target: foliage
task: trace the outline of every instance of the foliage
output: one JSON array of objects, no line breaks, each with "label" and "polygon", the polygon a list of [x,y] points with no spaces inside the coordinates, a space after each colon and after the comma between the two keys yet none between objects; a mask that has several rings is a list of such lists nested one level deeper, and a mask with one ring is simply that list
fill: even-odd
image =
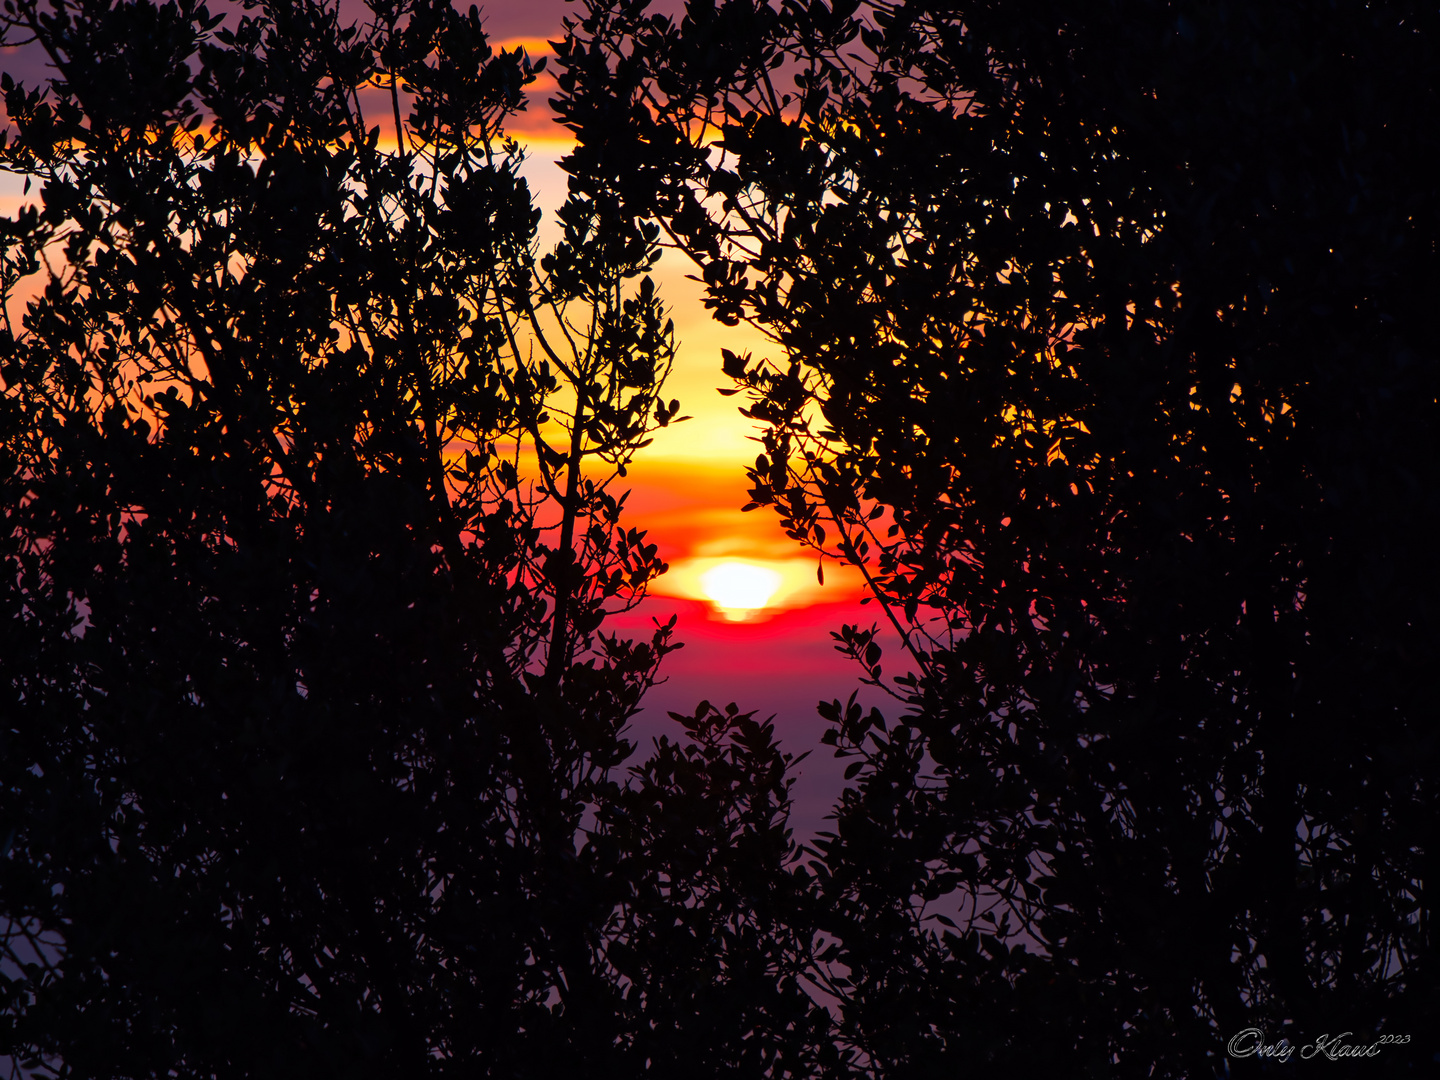
[{"label": "foliage", "polygon": [[673,1075],[700,1039],[713,1062],[748,1062],[815,1021],[809,1000],[767,954],[752,898],[786,859],[787,763],[765,725],[703,707],[689,723],[699,742],[665,743],[628,781],[616,771],[633,748],[621,734],[671,642],[672,623],[640,643],[602,633],[605,615],[634,603],[664,564],[623,517],[612,483],[650,432],[679,411],[659,396],[674,339],[649,276],[655,233],[625,229],[610,205],[576,196],[562,208],[560,242],[537,262],[535,210],[505,126],[542,64],[489,46],[478,16],[437,0],[374,0],[357,25],[315,0],[273,0],[214,15],[200,2],[18,1],[6,7],[6,42],[44,51],[54,74],[47,88],[3,82],[10,120],[0,166],[39,182],[38,201],[3,221],[0,573],[0,775],[0,1049],[13,1075],[95,1077]]},{"label": "foliage", "polygon": [[629,1046],[635,1062],[646,1061],[662,1075],[715,1077],[842,1075],[852,1056],[833,1040],[833,1018],[815,1000],[811,979],[815,918],[803,873],[776,872],[791,861],[789,773],[796,760],[777,749],[772,722],[761,723],[732,704],[722,709],[701,701],[692,717],[671,713],[689,737],[683,743],[660,737],[654,756],[634,770],[637,780],[603,802],[595,848],[601,863],[616,862],[628,898],[607,930],[607,958],[627,983],[622,1008],[638,1038]]},{"label": "foliage", "polygon": [[1437,427],[1437,365],[1428,320],[1436,272],[1434,12],[1411,3],[977,3],[694,0],[675,18],[637,2],[590,1],[561,53],[561,113],[580,141],[569,162],[579,190],[619,202],[627,219],[655,221],[698,265],[716,318],[751,321],[774,340],[778,359],[723,358],[767,436],[751,474],[754,504],[775,507],[793,538],[863,568],[914,674],[886,681],[877,634],[848,626],[836,641],[902,702],[898,719],[831,703],[832,740],[857,776],[815,861],[820,924],[841,941],[843,1036],[882,1075],[928,1077],[984,1060],[1045,1075],[1196,1076],[1218,1067],[1228,1037],[1253,1023],[1271,1034],[1419,1032],[1439,1005],[1428,882],[1434,881],[1437,735],[1428,670],[1437,652],[1436,489],[1423,478]]}]

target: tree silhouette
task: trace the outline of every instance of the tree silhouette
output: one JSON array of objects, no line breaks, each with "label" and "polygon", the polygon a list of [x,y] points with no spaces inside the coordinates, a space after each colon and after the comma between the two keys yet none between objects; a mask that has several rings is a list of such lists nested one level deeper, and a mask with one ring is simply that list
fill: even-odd
[{"label": "tree silhouette", "polygon": [[478,15],[437,0],[376,0],[356,25],[313,0],[275,0],[214,14],[201,3],[18,2],[6,8],[6,43],[43,51],[54,72],[47,88],[3,83],[11,123],[0,165],[39,184],[38,201],[1,222],[6,327],[1,337],[0,685],[0,1048],[11,1076],[184,1077],[783,1074],[827,1051],[813,1033],[829,1023],[782,966],[802,951],[786,919],[788,766],[767,723],[704,704],[627,777],[624,726],[670,648],[673,622],[638,643],[603,633],[605,615],[634,604],[663,565],[643,535],[625,527],[614,481],[651,430],[678,418],[660,394],[674,335],[649,277],[656,233],[630,229],[605,202],[576,195],[561,210],[562,239],[537,260],[535,209],[504,126],[542,65],[488,45]]},{"label": "tree silhouette", "polygon": [[580,189],[654,222],[698,264],[719,321],[749,320],[775,341],[774,361],[725,354],[724,364],[767,434],[752,473],[754,505],[775,506],[792,538],[864,570],[915,674],[889,682],[875,631],[846,626],[837,644],[900,699],[898,718],[835,702],[821,707],[854,778],[813,861],[821,926],[836,938],[842,1037],[878,1075],[930,1077],[989,1061],[1037,1075],[1193,1076],[1261,1069],[1257,1057],[1223,1061],[1227,1039],[1250,1024],[1276,1038],[1351,1030],[1356,1041],[1421,1032],[1438,1007],[1429,883],[1436,877],[1436,729],[1427,671],[1437,653],[1436,489],[1423,478],[1437,428],[1437,364],[1427,319],[1436,275],[1434,13],[1415,4],[1177,3],[689,2],[682,18],[591,0],[561,53],[561,113],[580,141],[569,165]]}]

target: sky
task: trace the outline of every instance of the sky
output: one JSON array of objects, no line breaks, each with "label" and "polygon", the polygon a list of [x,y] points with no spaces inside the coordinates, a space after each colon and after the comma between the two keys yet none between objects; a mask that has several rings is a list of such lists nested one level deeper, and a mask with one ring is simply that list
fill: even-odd
[{"label": "sky", "polygon": [[[792,824],[800,837],[814,836],[840,789],[843,763],[818,742],[826,724],[816,714],[815,703],[859,692],[862,703],[881,704],[879,692],[861,687],[855,665],[834,651],[830,633],[846,622],[869,627],[882,617],[873,605],[862,605],[863,589],[858,572],[826,560],[824,586],[817,582],[816,557],[785,536],[772,509],[741,512],[748,499],[744,469],[760,451],[757,428],[739,412],[745,396],[723,397],[717,389],[731,384],[720,368],[721,348],[773,357],[775,347],[749,326],[727,328],[713,321],[701,304],[701,286],[686,276],[694,271],[682,255],[667,250],[653,275],[675,324],[679,350],[664,397],[679,399],[690,420],[659,431],[630,468],[627,526],[645,530],[671,568],[637,609],[613,619],[606,629],[648,638],[653,621],[678,616],[677,635],[686,647],[670,655],[629,734],[644,749],[657,734],[679,734],[668,711],[692,712],[701,699],[773,717],[783,747],[796,755],[813,751],[798,769]],[[545,100],[555,92],[554,77],[547,73],[531,89],[529,110],[510,126],[528,149],[524,173],[548,222],[565,196],[565,175],[555,162],[570,148],[567,133],[553,122]],[[576,8],[565,0],[499,0],[481,8],[492,43],[509,48],[522,44],[535,57],[551,52],[545,41],[562,36],[562,18]],[[45,78],[36,58],[5,49],[0,66],[31,83]],[[0,177],[0,212],[10,213],[21,200],[18,179]],[[542,224],[541,246],[555,235]]]},{"label": "sky", "polygon": [[[679,352],[664,397],[678,399],[689,421],[658,431],[628,471],[627,526],[645,530],[670,568],[639,607],[606,623],[606,631],[648,638],[654,623],[677,615],[677,637],[686,647],[668,656],[629,733],[643,753],[652,738],[680,733],[668,712],[692,713],[702,699],[722,706],[731,702],[763,719],[774,716],[777,736],[787,752],[810,755],[797,767],[792,825],[801,840],[825,828],[824,820],[843,785],[843,762],[819,742],[827,724],[815,713],[818,700],[857,698],[887,711],[882,693],[860,685],[858,667],[835,651],[830,634],[848,622],[867,628],[884,619],[875,605],[866,605],[859,572],[826,561],[824,586],[817,583],[817,558],[786,537],[773,510],[740,511],[749,499],[744,469],[760,451],[757,426],[739,413],[744,396],[723,397],[718,390],[732,383],[721,371],[721,348],[773,357],[776,348],[753,328],[721,326],[702,308],[702,285],[687,278],[695,269],[678,252],[665,251],[654,276],[675,325]],[[566,177],[556,163],[570,148],[568,133],[554,122],[545,101],[557,91],[553,75],[546,72],[530,87],[528,110],[508,125],[527,147],[524,173],[544,213],[540,243],[553,242],[553,213],[566,196]],[[547,42],[563,36],[562,19],[579,11],[569,0],[495,0],[480,7],[493,46],[524,46],[532,58],[551,54]],[[722,609],[706,592],[723,592],[728,577],[731,588],[775,586],[761,609]],[[659,0],[652,9],[673,14],[684,7],[678,0]],[[881,635],[892,664],[898,639]]]},{"label": "sky", "polygon": [[[681,254],[667,249],[655,271],[658,290],[675,323],[678,352],[664,397],[678,398],[689,421],[659,431],[628,471],[627,526],[645,530],[670,568],[636,610],[611,620],[606,629],[648,637],[653,621],[678,616],[676,636],[686,647],[666,658],[660,674],[665,681],[650,691],[629,735],[644,749],[656,735],[678,733],[669,711],[692,713],[702,699],[722,706],[731,702],[763,719],[774,716],[777,736],[787,752],[810,755],[797,768],[792,826],[802,840],[818,833],[843,784],[844,762],[819,742],[827,724],[816,714],[816,702],[858,694],[858,701],[886,709],[881,692],[860,685],[858,666],[835,651],[831,633],[847,623],[869,628],[884,617],[875,605],[862,603],[865,593],[859,571],[826,561],[823,587],[817,580],[817,557],[786,536],[773,509],[740,510],[749,500],[745,468],[761,451],[758,426],[740,413],[745,395],[723,397],[718,390],[733,383],[721,370],[721,348],[773,357],[777,348],[754,328],[721,326],[702,305],[703,286],[689,278],[695,269]],[[532,90],[530,110],[517,126],[528,149],[524,173],[548,221],[565,196],[565,175],[555,162],[570,149],[566,131],[554,123],[543,101],[555,91],[545,75]],[[487,24],[494,41],[544,56],[546,39],[559,37],[560,18],[573,5],[545,0],[532,6],[516,2],[489,5]],[[763,593],[765,584],[775,587],[762,608],[726,609],[710,597],[752,583]]]}]

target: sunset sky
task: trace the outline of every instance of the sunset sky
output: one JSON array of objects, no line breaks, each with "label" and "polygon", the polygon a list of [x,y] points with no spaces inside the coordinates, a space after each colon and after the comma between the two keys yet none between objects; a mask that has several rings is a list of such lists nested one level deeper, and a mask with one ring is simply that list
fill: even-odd
[{"label": "sunset sky", "polygon": [[[773,355],[771,344],[749,327],[726,328],[713,321],[700,303],[701,285],[686,278],[693,268],[682,256],[666,251],[656,273],[660,294],[675,322],[679,353],[664,397],[678,399],[690,420],[659,432],[629,471],[628,526],[646,530],[671,568],[639,608],[614,620],[608,628],[648,637],[652,620],[678,615],[678,636],[687,646],[666,659],[663,684],[653,690],[630,735],[645,745],[654,735],[677,730],[665,715],[670,710],[692,711],[701,698],[776,717],[777,732],[791,752],[816,751],[800,768],[795,825],[802,834],[820,829],[844,768],[817,742],[825,724],[815,713],[816,700],[846,697],[858,687],[856,667],[833,651],[830,632],[846,622],[872,625],[880,615],[873,606],[863,606],[859,573],[827,561],[824,586],[817,583],[816,558],[785,536],[772,509],[741,513],[748,498],[744,467],[759,454],[755,426],[738,412],[745,398],[720,396],[717,388],[730,384],[720,367],[721,346],[758,356]],[[565,176],[555,162],[569,150],[568,134],[553,122],[546,100],[556,91],[553,77],[546,72],[531,89],[529,111],[510,126],[527,148],[526,176],[546,217],[541,229],[542,248],[554,241],[552,214],[565,197]],[[562,35],[561,18],[574,7],[563,0],[504,0],[482,8],[494,44],[509,48],[521,43],[533,57],[550,53],[546,40]],[[46,78],[35,56],[5,49],[5,68],[32,83]],[[0,176],[0,212],[12,213],[21,201],[21,180]],[[861,700],[879,703],[873,691]]]},{"label": "sunset sky", "polygon": [[[879,692],[859,686],[855,665],[834,651],[830,632],[849,622],[871,627],[881,616],[873,605],[863,605],[860,574],[827,560],[824,586],[818,584],[816,557],[785,536],[772,509],[741,512],[748,500],[745,467],[760,451],[755,424],[740,414],[744,396],[724,397],[717,390],[731,384],[721,370],[721,347],[762,356],[774,355],[774,348],[759,332],[744,325],[730,329],[714,321],[701,304],[702,286],[687,277],[694,269],[684,257],[666,250],[656,273],[658,289],[674,318],[679,351],[665,396],[678,398],[691,420],[659,432],[629,472],[628,518],[631,526],[646,530],[671,568],[639,608],[609,624],[641,637],[653,620],[678,615],[678,637],[687,647],[667,658],[661,674],[667,680],[651,692],[630,736],[645,744],[656,735],[675,732],[667,711],[691,711],[702,698],[775,717],[778,736],[791,753],[814,752],[799,768],[793,825],[802,836],[824,828],[824,817],[840,788],[843,766],[818,740],[826,725],[814,711],[818,699],[844,698],[859,689],[862,702],[884,706]],[[555,87],[547,73],[532,88],[530,110],[518,126],[527,146],[526,175],[548,220],[565,196],[565,175],[555,163],[571,145],[544,103]],[[558,37],[561,17],[572,5],[549,0],[531,5],[503,4],[486,7],[488,25],[500,45],[523,44],[532,55],[548,55],[545,39]],[[746,571],[757,587],[775,586],[763,609],[727,612],[712,599],[736,575],[744,587]]]},{"label": "sunset sky", "polygon": [[[792,823],[800,836],[816,833],[839,790],[844,764],[818,742],[826,725],[815,712],[815,702],[860,692],[860,701],[885,707],[878,692],[859,685],[857,667],[834,651],[830,633],[846,622],[872,626],[881,617],[874,605],[863,605],[859,574],[826,561],[824,587],[817,582],[815,557],[785,536],[772,509],[740,512],[748,499],[744,468],[759,452],[756,427],[738,411],[745,399],[717,393],[731,382],[721,371],[720,348],[773,356],[771,344],[749,327],[727,328],[713,321],[700,303],[701,285],[686,278],[694,270],[682,256],[666,251],[656,273],[660,294],[674,318],[679,351],[665,396],[679,399],[688,421],[659,432],[629,471],[628,524],[646,531],[671,568],[637,609],[611,621],[607,629],[647,637],[654,621],[678,615],[677,634],[686,647],[667,657],[661,673],[665,681],[652,690],[629,735],[644,747],[655,735],[677,733],[668,711],[691,712],[702,698],[775,717],[778,736],[791,753],[814,752],[799,768]],[[526,176],[546,217],[541,227],[542,247],[554,239],[552,216],[565,197],[565,175],[555,163],[569,150],[568,133],[554,123],[546,101],[557,88],[547,72],[531,87],[529,110],[509,125],[527,148]],[[550,54],[546,41],[562,36],[562,18],[578,9],[566,0],[501,0],[481,7],[493,45],[508,48],[523,45],[534,58]],[[775,587],[763,609],[727,612],[708,597],[728,581],[733,589]],[[887,648],[889,673],[898,673],[893,652]],[[680,11],[681,3],[657,4],[657,10]]]}]

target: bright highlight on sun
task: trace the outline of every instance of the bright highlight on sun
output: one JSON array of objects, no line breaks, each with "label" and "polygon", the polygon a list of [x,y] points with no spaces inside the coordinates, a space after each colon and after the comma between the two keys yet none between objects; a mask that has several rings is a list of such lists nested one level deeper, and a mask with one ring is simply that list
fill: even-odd
[{"label": "bright highlight on sun", "polygon": [[782,576],[778,572],[743,562],[725,562],[713,567],[698,579],[705,594],[729,619],[742,619],[750,612],[763,608],[782,584]]}]

